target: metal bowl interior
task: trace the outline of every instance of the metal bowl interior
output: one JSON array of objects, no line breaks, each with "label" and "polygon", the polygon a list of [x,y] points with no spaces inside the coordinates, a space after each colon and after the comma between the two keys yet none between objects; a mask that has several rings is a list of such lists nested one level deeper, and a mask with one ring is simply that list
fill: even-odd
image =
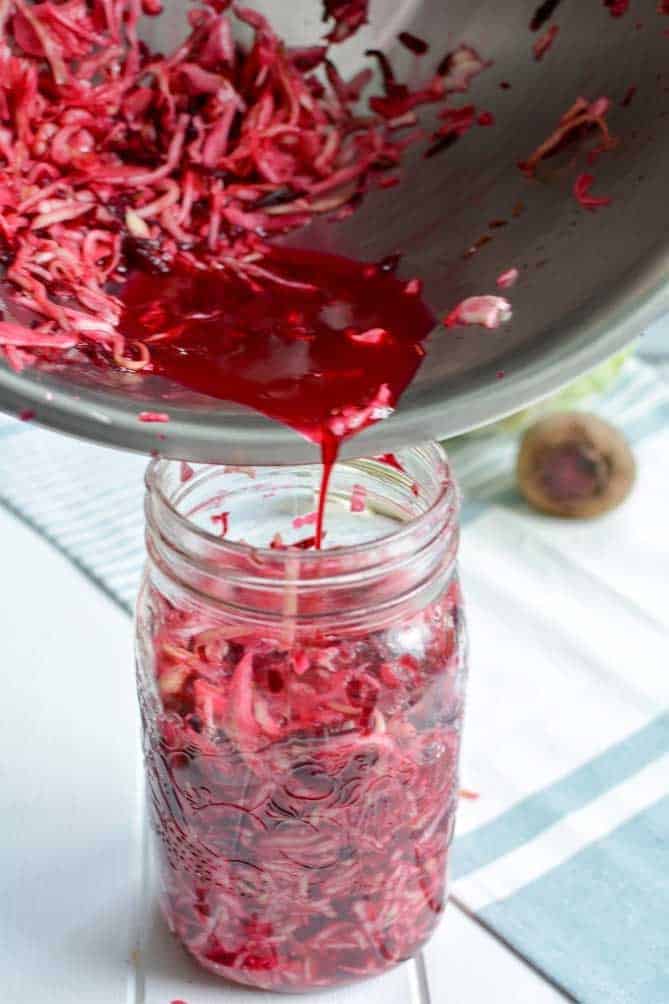
[{"label": "metal bowl interior", "polygon": [[[370,455],[424,440],[451,436],[500,418],[553,392],[624,345],[669,306],[666,280],[669,242],[663,209],[669,165],[669,74],[666,69],[669,20],[657,14],[655,0],[643,0],[642,9],[614,19],[601,0],[563,0],[554,16],[561,28],[554,47],[540,63],[534,60],[529,22],[534,4],[467,0],[378,0],[372,3],[372,25],[340,49],[342,69],[349,73],[362,64],[364,48],[375,45],[406,61],[409,57],[396,43],[397,32],[407,29],[428,40],[436,63],[458,40],[470,43],[493,65],[474,82],[468,99],[495,115],[494,127],[472,130],[442,155],[426,160],[421,149],[411,150],[400,187],[370,194],[356,214],[338,225],[319,220],[289,240],[371,261],[397,251],[402,252],[401,275],[423,277],[427,301],[440,316],[468,295],[494,292],[497,274],[515,265],[522,277],[509,295],[515,309],[512,322],[494,332],[472,327],[434,330],[423,366],[392,417],[343,445],[343,456]],[[200,461],[264,463],[314,461],[314,447],[293,431],[241,407],[198,395],[158,378],[64,366],[15,374],[0,368],[0,407],[10,412],[32,409],[39,424],[126,449]],[[539,179],[526,179],[516,166],[551,132],[559,118],[578,96],[610,96],[615,106],[608,120],[620,144],[596,162],[597,191],[612,197],[612,205],[595,213],[586,212],[570,194],[576,173],[589,169],[583,153],[573,148],[543,165]],[[291,42],[305,41],[320,36],[320,0],[267,0],[251,4],[268,14]],[[150,40],[166,47],[183,31],[183,3],[170,0]],[[136,419],[141,410],[170,410],[169,425],[145,425]],[[486,233],[492,238],[470,256],[465,252]],[[638,89],[631,105],[620,104],[631,84]],[[490,229],[493,220],[507,223]]]}]

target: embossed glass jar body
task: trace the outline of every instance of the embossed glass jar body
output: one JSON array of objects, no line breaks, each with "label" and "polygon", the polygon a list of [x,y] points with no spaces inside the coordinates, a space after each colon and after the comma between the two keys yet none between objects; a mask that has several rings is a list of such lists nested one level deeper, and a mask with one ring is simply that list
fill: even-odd
[{"label": "embossed glass jar body", "polygon": [[159,862],[162,907],[171,929],[201,964],[220,975],[256,987],[289,991],[326,987],[377,974],[413,954],[430,935],[445,905],[447,862],[458,792],[457,770],[465,684],[465,637],[456,567],[458,498],[444,455],[436,445],[406,450],[391,462],[361,461],[336,465],[327,499],[325,549],[311,547],[320,469],[190,467],[160,460],[147,474],[147,564],[137,612],[138,683],[152,825]]}]

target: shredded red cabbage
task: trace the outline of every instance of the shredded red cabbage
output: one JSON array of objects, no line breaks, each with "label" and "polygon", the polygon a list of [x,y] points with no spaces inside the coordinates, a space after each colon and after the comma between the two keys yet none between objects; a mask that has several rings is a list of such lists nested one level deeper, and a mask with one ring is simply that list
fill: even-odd
[{"label": "shredded red cabbage", "polygon": [[423,288],[422,279],[414,278],[407,282],[404,291],[407,296],[420,296]]},{"label": "shredded red cabbage", "polygon": [[638,91],[638,86],[634,84],[629,85],[620,103],[622,107],[628,107],[632,102]]},{"label": "shredded red cabbage", "polygon": [[550,50],[559,32],[559,26],[553,24],[533,43],[533,51],[535,60],[541,61],[546,53]]},{"label": "shredded red cabbage", "polygon": [[456,584],[421,612],[406,613],[400,621],[349,636],[314,633],[287,640],[205,611],[202,606],[174,605],[153,588],[148,594],[159,718],[156,732],[151,731],[147,758],[150,796],[163,882],[163,906],[172,929],[201,964],[222,976],[267,989],[313,989],[372,975],[412,955],[430,934],[444,906],[446,861],[459,789],[457,767],[461,715],[460,596]]},{"label": "shredded red cabbage", "polygon": [[186,462],[181,461],[180,476],[181,483],[185,483],[192,479],[194,475],[194,470],[191,465]]},{"label": "shredded red cabbage", "polygon": [[[447,108],[440,112],[440,118],[444,120],[442,126],[432,135],[433,142],[426,153],[426,157],[431,157],[452,145],[458,139],[468,131],[477,122],[476,111],[474,105],[467,105],[459,108]],[[484,119],[483,125],[488,125],[487,121]]]},{"label": "shredded red cabbage", "polygon": [[519,277],[519,270],[515,267],[507,270],[501,273],[496,280],[496,284],[499,288],[504,289],[510,288],[515,285]]},{"label": "shredded red cabbage", "polygon": [[468,298],[464,300],[445,317],[443,322],[446,327],[450,327],[462,325],[476,325],[491,329],[495,329],[510,320],[512,315],[511,304],[504,298],[492,295],[483,295]]},{"label": "shredded red cabbage", "polygon": [[617,18],[624,16],[627,12],[629,8],[629,0],[604,0],[604,6],[608,9],[611,16]]},{"label": "shredded red cabbage", "polygon": [[169,414],[160,412],[143,411],[138,416],[139,421],[146,423],[156,423],[163,424],[169,422]]},{"label": "shredded red cabbage", "polygon": [[211,516],[212,523],[217,524],[220,528],[220,533],[223,538],[227,536],[229,529],[229,512],[222,512],[219,514]]},{"label": "shredded red cabbage", "polygon": [[574,196],[581,206],[587,210],[592,212],[603,206],[611,205],[612,199],[606,196],[595,196],[589,193],[595,179],[592,174],[584,173],[580,173],[574,182],[573,191]]},{"label": "shredded red cabbage", "polygon": [[294,529],[300,529],[306,526],[316,525],[318,517],[318,513],[314,511],[302,516],[298,516],[293,519],[292,524]]},{"label": "shredded red cabbage", "polygon": [[403,31],[398,35],[398,39],[404,47],[417,56],[425,55],[429,50],[429,43],[423,39],[407,31]]},{"label": "shredded red cabbage", "polygon": [[[261,264],[270,237],[306,223],[317,213],[350,212],[353,201],[375,183],[395,183],[405,147],[420,134],[403,135],[402,130],[416,123],[416,109],[467,89],[470,80],[486,65],[469,45],[454,49],[429,81],[414,88],[397,80],[385,57],[378,53],[384,80],[383,94],[370,98],[372,114],[360,112],[358,102],[373,73],[368,70],[345,82],[329,58],[329,45],[347,38],[367,20],[367,0],[326,0],[325,14],[335,24],[324,43],[307,48],[286,48],[262,15],[224,0],[203,0],[189,12],[190,35],[167,56],[155,54],[137,39],[140,13],[154,15],[162,9],[156,0],[42,0],[0,0],[0,261],[7,271],[3,291],[13,318],[0,319],[0,353],[16,371],[39,358],[80,359],[93,353],[127,370],[142,371],[151,365],[150,345],[138,341],[129,346],[117,329],[122,306],[113,289],[136,266],[160,273],[169,272],[177,259],[191,266],[226,269],[252,283],[272,280]],[[253,31],[253,42],[247,50],[233,42],[233,17]]]},{"label": "shredded red cabbage", "polygon": [[350,500],[350,512],[364,512],[366,509],[366,498],[367,492],[364,486],[356,484],[353,487]]},{"label": "shredded red cabbage", "polygon": [[394,453],[387,453],[375,457],[375,459],[402,473],[406,471]]}]

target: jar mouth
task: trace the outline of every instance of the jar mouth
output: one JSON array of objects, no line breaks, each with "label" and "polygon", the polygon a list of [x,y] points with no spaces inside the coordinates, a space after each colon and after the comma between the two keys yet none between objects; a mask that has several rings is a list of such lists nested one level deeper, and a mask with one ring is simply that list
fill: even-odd
[{"label": "jar mouth", "polygon": [[[263,564],[290,561],[294,567],[304,563],[312,566],[330,561],[334,556],[342,560],[354,555],[359,559],[377,553],[380,546],[401,547],[443,516],[443,522],[452,524],[459,507],[459,492],[445,452],[439,444],[433,442],[400,450],[395,456],[398,467],[381,459],[342,460],[335,468],[377,474],[386,481],[413,491],[416,481],[412,477],[412,461],[418,460],[424,469],[430,472],[434,480],[428,488],[431,494],[423,499],[423,507],[416,515],[365,541],[302,551],[292,545],[279,550],[269,545],[261,545],[230,539],[195,522],[191,513],[182,513],[175,502],[175,491],[168,486],[168,475],[181,465],[177,460],[153,459],[146,469],[145,484],[149,496],[157,497],[179,536],[193,541],[198,551],[198,541],[212,555],[236,557],[252,555]],[[208,465],[199,465],[199,472],[255,471],[255,468]],[[305,465],[297,469],[301,471],[321,472],[321,465]],[[257,470],[283,471],[287,468],[265,466]],[[425,492],[425,484],[418,485]]]}]

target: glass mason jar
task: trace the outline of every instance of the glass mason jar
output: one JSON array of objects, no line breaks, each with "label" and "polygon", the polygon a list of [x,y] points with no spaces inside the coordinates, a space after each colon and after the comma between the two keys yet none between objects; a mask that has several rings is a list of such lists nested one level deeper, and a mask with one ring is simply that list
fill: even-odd
[{"label": "glass mason jar", "polygon": [[465,684],[465,638],[457,574],[458,494],[441,448],[429,444],[388,458],[337,464],[328,493],[323,551],[312,547],[321,468],[230,468],[155,461],[148,469],[146,506],[148,558],[137,614],[138,680],[151,817],[159,863],[162,908],[172,930],[201,965],[222,976],[257,987],[289,991],[326,987],[377,974],[415,953],[431,934],[445,906],[447,860],[458,796],[458,762]]}]

